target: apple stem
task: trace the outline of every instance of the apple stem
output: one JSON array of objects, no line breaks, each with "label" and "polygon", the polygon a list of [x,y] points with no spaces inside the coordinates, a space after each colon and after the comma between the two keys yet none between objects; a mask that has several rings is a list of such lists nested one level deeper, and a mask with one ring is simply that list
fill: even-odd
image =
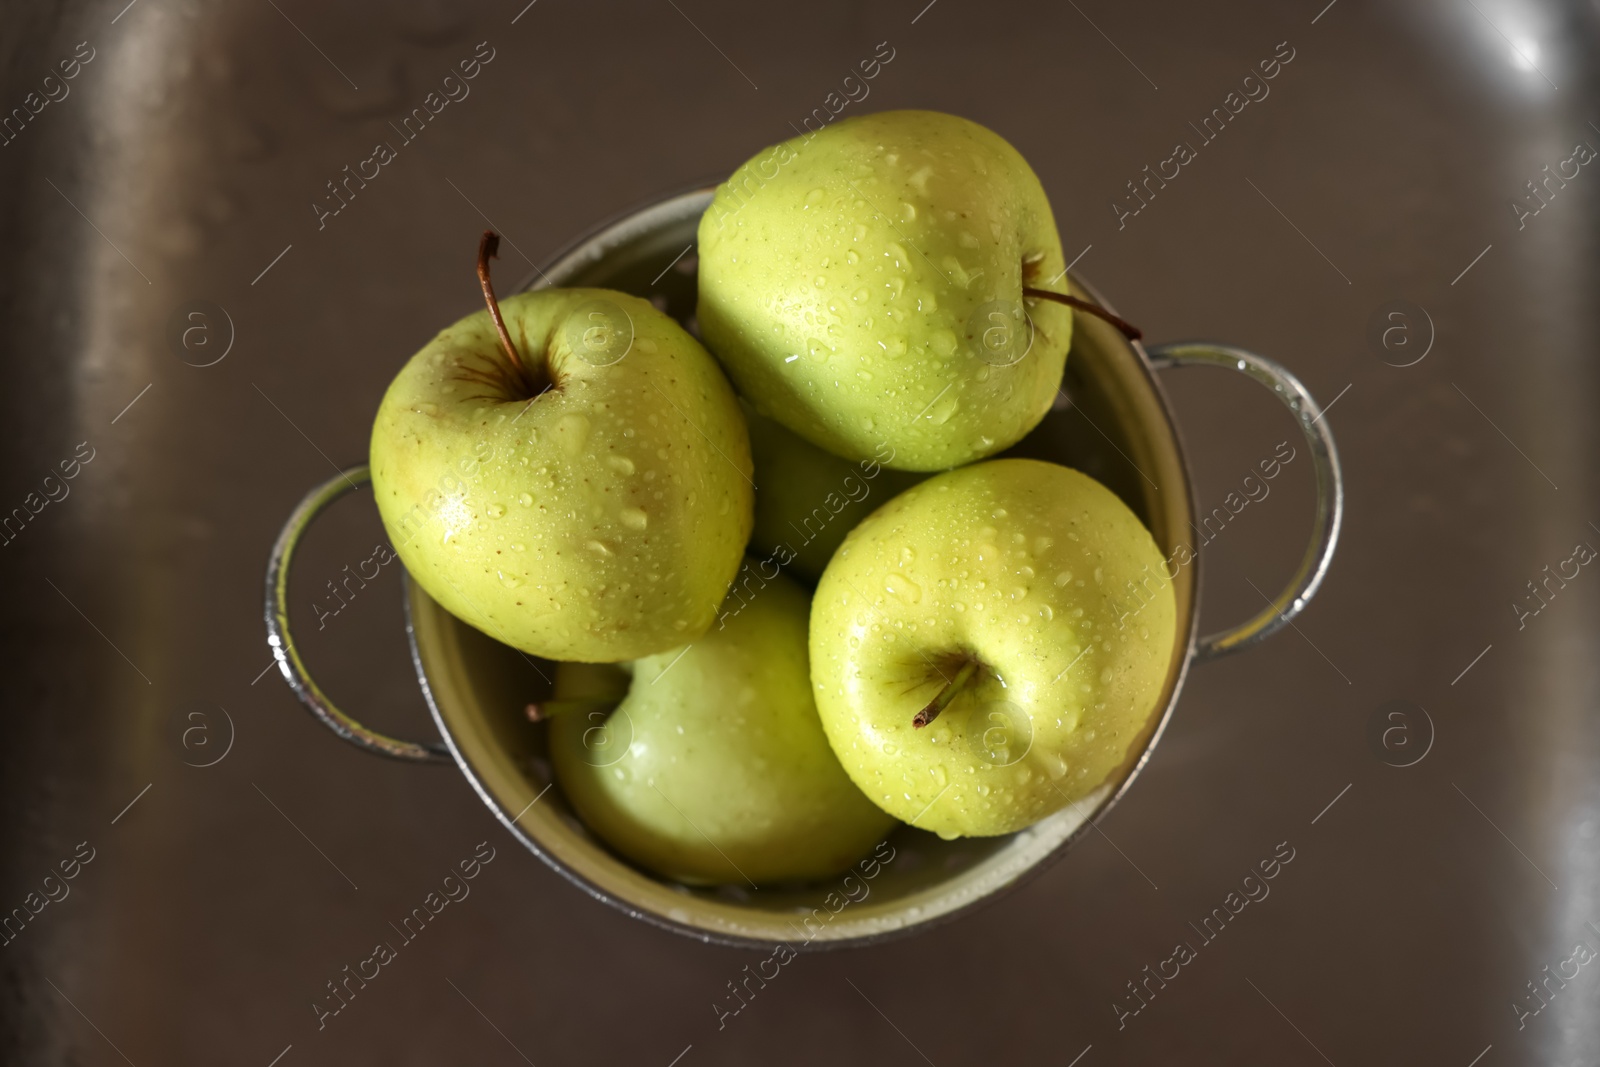
[{"label": "apple stem", "polygon": [[956,696],[969,682],[977,670],[977,662],[970,660],[966,660],[956,674],[924,708],[915,715],[912,721],[913,727],[919,729],[934,721]]},{"label": "apple stem", "polygon": [[620,703],[617,699],[588,698],[575,698],[571,699],[554,699],[529,703],[526,707],[526,715],[530,722],[545,722],[552,718],[564,715],[594,711],[603,711],[608,712],[615,709]]},{"label": "apple stem", "polygon": [[1113,325],[1130,340],[1140,340],[1143,335],[1140,329],[1125,320],[1094,304],[1069,295],[1025,286],[1022,293],[1026,297],[1050,300],[1094,315]]},{"label": "apple stem", "polygon": [[491,280],[489,259],[497,257],[500,237],[493,230],[486,230],[481,237],[477,260],[477,274],[488,309],[503,347],[513,367],[519,376],[526,377],[526,370],[515,348],[507,330]]}]

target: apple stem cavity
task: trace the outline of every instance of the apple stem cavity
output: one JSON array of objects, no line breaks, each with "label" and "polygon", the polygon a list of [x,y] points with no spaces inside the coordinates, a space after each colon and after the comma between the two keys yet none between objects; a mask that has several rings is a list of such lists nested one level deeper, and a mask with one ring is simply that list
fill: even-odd
[{"label": "apple stem cavity", "polygon": [[535,398],[551,384],[537,380],[540,376],[523,362],[511,339],[496,296],[491,279],[490,260],[497,257],[500,238],[495,231],[485,230],[481,238],[477,258],[477,274],[488,310],[515,377],[525,387],[526,393],[518,399]]},{"label": "apple stem cavity", "polygon": [[933,722],[969,682],[977,671],[977,662],[968,659],[962,665],[953,679],[948,680],[938,694],[920,711],[913,717],[912,724],[914,728],[920,729]]},{"label": "apple stem cavity", "polygon": [[617,708],[621,701],[614,699],[590,698],[575,698],[571,699],[554,699],[529,703],[525,710],[528,720],[535,723],[548,721],[553,718],[570,714],[580,714],[596,711],[609,712]]},{"label": "apple stem cavity", "polygon": [[1141,340],[1143,335],[1139,328],[1099,306],[1067,294],[1029,287],[1023,287],[1023,295],[1030,298],[1050,300],[1093,315],[1100,318],[1114,326],[1130,340]]}]

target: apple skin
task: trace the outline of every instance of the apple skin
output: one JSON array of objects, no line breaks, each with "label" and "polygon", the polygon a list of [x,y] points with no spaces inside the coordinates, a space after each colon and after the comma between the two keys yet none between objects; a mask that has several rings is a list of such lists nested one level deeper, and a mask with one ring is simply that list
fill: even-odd
[{"label": "apple skin", "polygon": [[[816,702],[833,749],[861,791],[891,814],[946,837],[998,835],[1020,830],[1094,790],[1119,766],[1155,707],[1172,664],[1176,618],[1174,593],[1159,549],[1134,514],[1109,490],[1076,470],[1034,460],[1001,458],[936,476],[891,501],[854,529],[825,572],[814,597],[810,641]],[[911,719],[954,675],[966,656],[981,665],[971,681],[932,723],[916,730]],[[1019,709],[992,719],[1002,700]]]},{"label": "apple skin", "polygon": [[[510,296],[499,304],[523,363],[545,365],[553,387],[530,402],[505,372],[509,364],[485,310],[447,327],[404,366],[381,402],[371,437],[371,476],[382,521],[411,576],[449,612],[506,644],[548,659],[617,662],[681,646],[709,628],[739,566],[750,530],[753,490],[747,433],[735,396],[716,363],[695,339],[647,302],[615,291],[573,289]],[[612,364],[581,358],[585,326],[597,308],[618,323],[631,322],[632,345]]]},{"label": "apple skin", "polygon": [[627,695],[614,712],[567,712],[550,722],[549,750],[561,789],[584,822],[618,852],[655,873],[690,884],[775,884],[823,878],[845,870],[888,833],[894,821],[865,798],[840,767],[823,732],[811,695],[807,655],[807,596],[796,584],[779,574],[741,606],[731,598],[721,623],[687,648],[644,658],[630,665],[631,683],[620,668],[560,664],[556,682],[558,698]]},{"label": "apple skin", "polygon": [[947,469],[997,453],[1024,436],[1046,413],[1059,385],[1071,337],[1072,311],[1049,301],[1027,302],[1035,334],[1025,356],[1001,366],[979,356],[994,307],[1021,308],[1023,283],[1066,292],[1062,251],[1051,209],[1039,180],[1017,151],[991,130],[956,116],[926,111],[893,111],[847,119],[765,151],[746,163],[718,190],[699,227],[699,322],[701,335],[757,410],[827,450],[854,462],[875,457],[886,443],[896,468],[923,471]]},{"label": "apple skin", "polygon": [[920,474],[886,469],[877,458],[852,463],[809,443],[780,424],[746,409],[755,481],[754,518],[750,553],[776,561],[792,573],[814,584],[849,531],[885,501],[924,479]]}]

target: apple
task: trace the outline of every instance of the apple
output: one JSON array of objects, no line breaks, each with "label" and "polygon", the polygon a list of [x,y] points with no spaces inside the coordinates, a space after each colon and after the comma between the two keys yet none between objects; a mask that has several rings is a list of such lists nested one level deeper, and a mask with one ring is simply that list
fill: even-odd
[{"label": "apple", "polygon": [[866,795],[889,813],[946,837],[999,835],[1019,830],[1091,792],[1124,762],[1129,745],[1149,720],[1173,663],[1176,608],[1169,572],[1153,539],[1130,509],[1099,482],[1068,468],[1031,459],[997,459],[938,475],[891,500],[853,530],[827,567],[815,593],[810,630],[813,687],[825,731],[845,770]]},{"label": "apple", "polygon": [[751,526],[753,487],[747,433],[735,395],[712,357],[676,323],[641,298],[599,289],[543,290],[495,300],[487,272],[495,243],[486,233],[478,262],[487,308],[448,327],[406,363],[382,399],[371,437],[371,474],[377,505],[393,545],[414,580],[452,614],[508,645],[550,659],[595,662],[630,660],[686,644],[709,628],[742,559]]},{"label": "apple", "polygon": [[929,111],[892,111],[839,121],[757,155],[720,186],[699,227],[699,324],[702,338],[757,410],[827,450],[855,463],[875,457],[887,445],[895,468],[928,472],[957,466],[997,453],[1021,438],[1046,414],[1058,387],[1071,338],[1072,310],[1053,301],[1064,294],[1066,266],[1049,202],[1037,177],[1019,153],[996,133],[965,119]]},{"label": "apple", "polygon": [[755,483],[754,516],[750,553],[774,560],[795,574],[814,584],[849,530],[889,498],[922,480],[922,475],[884,468],[878,458],[853,463],[813,445],[779,424],[747,408],[745,412],[749,432]]},{"label": "apple", "polygon": [[730,600],[718,624],[691,645],[617,667],[563,664],[558,667],[555,700],[533,707],[549,720],[549,748],[556,776],[567,798],[586,825],[625,857],[658,874],[690,884],[768,885],[827,877],[847,868],[887,834],[894,821],[865,798],[841,768],[825,736],[812,698],[807,658],[807,595],[793,582],[778,574],[747,600]]}]

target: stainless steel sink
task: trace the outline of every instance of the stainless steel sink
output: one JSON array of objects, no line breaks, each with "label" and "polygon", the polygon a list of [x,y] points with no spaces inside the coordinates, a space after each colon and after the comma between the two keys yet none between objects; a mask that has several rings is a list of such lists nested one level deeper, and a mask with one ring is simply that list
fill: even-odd
[{"label": "stainless steel sink", "polygon": [[[952,0],[762,8],[703,0],[631,5],[420,0],[321,7],[298,0],[13,4],[0,31],[0,236],[4,237],[0,484],[7,743],[0,747],[3,1063],[815,1063],[1199,1062],[1569,1064],[1600,1060],[1600,969],[1573,946],[1599,950],[1600,574],[1573,547],[1600,544],[1595,430],[1599,173],[1573,145],[1599,146],[1593,5],[1468,4],[978,5]],[[327,743],[274,674],[259,620],[261,570],[278,524],[307,485],[364,456],[371,413],[399,362],[478,300],[472,261],[481,229],[499,228],[508,283],[607,216],[722,173],[815,114],[908,106],[953,109],[995,127],[1029,156],[1051,193],[1069,256],[1153,340],[1224,337],[1279,360],[1307,382],[1336,425],[1350,491],[1341,554],[1316,603],[1272,646],[1196,673],[1140,783],[1067,859],[997,906],[915,939],[789,962],[765,985],[743,984],[762,956],[688,942],[595,904],[510,842],[459,775],[394,766]],[[371,559],[382,535],[369,501],[353,493],[303,547],[293,599],[318,678],[382,730],[419,737],[431,728],[407,662],[394,567],[334,601],[328,586]],[[1311,468],[1291,460],[1271,489],[1206,536],[1206,630],[1247,618],[1294,569],[1312,521]],[[1169,376],[1206,513],[1296,429],[1254,386],[1197,370]],[[410,939],[398,927],[460,862],[492,851],[477,877]],[[1242,881],[1276,859],[1265,896]],[[366,979],[377,942],[397,955]],[[1175,141],[1195,155],[1171,176]]]}]

